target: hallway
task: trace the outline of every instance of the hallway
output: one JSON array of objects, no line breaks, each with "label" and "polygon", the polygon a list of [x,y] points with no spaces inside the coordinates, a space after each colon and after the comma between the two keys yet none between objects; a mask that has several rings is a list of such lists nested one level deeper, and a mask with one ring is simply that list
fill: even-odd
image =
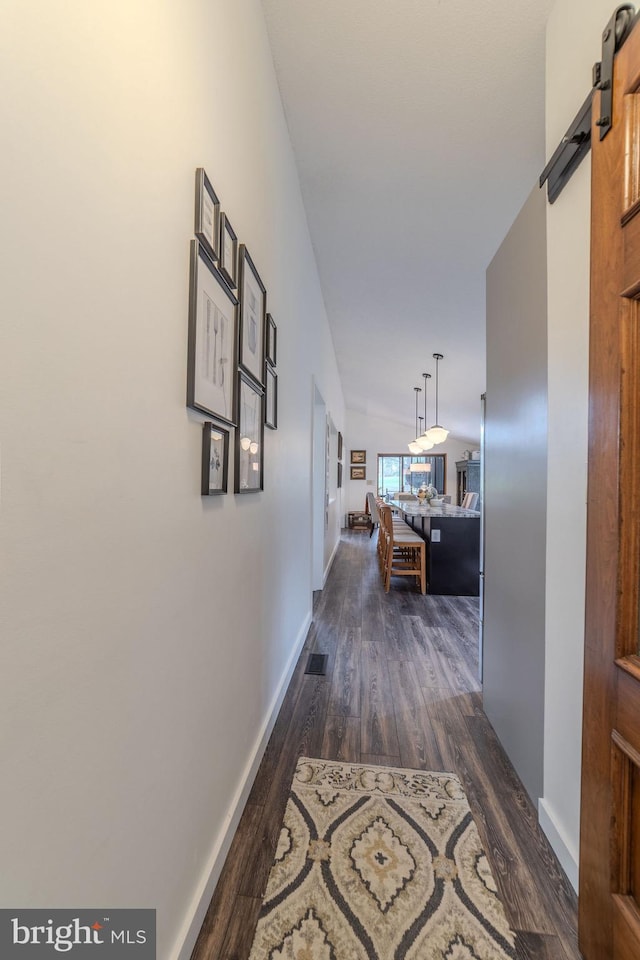
[{"label": "hallway", "polygon": [[[282,815],[297,758],[302,755],[357,762],[456,772],[461,777],[512,928],[518,933],[519,955],[525,960],[577,960],[576,897],[538,825],[535,810],[485,716],[477,676],[478,601],[474,598],[422,597],[411,583],[394,581],[388,596],[381,589],[374,540],[361,532],[344,532],[325,588],[316,601],[313,621],[191,960],[247,960],[263,893],[277,842]],[[310,652],[328,654],[326,677],[303,674]]]}]

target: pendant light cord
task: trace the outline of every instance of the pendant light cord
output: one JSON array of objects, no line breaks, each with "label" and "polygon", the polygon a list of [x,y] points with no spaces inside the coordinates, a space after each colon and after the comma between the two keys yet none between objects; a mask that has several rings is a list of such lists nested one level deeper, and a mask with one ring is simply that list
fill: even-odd
[{"label": "pendant light cord", "polygon": [[427,428],[427,382],[430,377],[431,379],[431,374],[427,373],[423,373],[423,377],[425,384],[424,390],[425,394],[424,401],[424,418],[425,432]]}]

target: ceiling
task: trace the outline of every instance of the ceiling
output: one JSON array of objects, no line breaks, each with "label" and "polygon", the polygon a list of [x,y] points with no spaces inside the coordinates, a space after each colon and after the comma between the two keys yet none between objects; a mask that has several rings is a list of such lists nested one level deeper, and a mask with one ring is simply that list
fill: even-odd
[{"label": "ceiling", "polygon": [[[408,440],[414,431],[415,387],[423,385],[422,372],[435,373],[434,351],[445,355],[440,363],[439,420],[456,438],[479,439],[480,395],[485,389],[485,270],[544,166],[544,28],[553,0],[458,0],[456,4],[443,0],[262,0],[284,107],[298,166],[303,196],[348,409],[407,423]],[[434,423],[435,378],[429,382],[427,419]]]}]

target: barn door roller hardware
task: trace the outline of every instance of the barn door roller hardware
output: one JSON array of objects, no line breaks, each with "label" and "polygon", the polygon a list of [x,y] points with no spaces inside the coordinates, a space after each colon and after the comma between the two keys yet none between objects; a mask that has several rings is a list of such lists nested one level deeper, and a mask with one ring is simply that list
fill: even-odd
[{"label": "barn door roller hardware", "polygon": [[593,64],[592,89],[539,178],[540,188],[547,182],[548,200],[553,203],[590,149],[591,143],[591,109],[594,90],[600,90],[600,117],[595,121],[600,130],[600,140],[604,138],[612,126],[612,98],[614,57],[628,36],[634,21],[635,9],[632,4],[626,3],[617,7],[602,34],[602,60]]},{"label": "barn door roller hardware", "polygon": [[594,88],[601,90],[600,109],[600,116],[596,123],[600,130],[600,141],[604,138],[612,126],[612,104],[614,57],[615,53],[622,45],[629,34],[635,11],[634,5],[624,4],[617,8],[603,32],[602,39],[602,61],[594,63],[592,83]]}]

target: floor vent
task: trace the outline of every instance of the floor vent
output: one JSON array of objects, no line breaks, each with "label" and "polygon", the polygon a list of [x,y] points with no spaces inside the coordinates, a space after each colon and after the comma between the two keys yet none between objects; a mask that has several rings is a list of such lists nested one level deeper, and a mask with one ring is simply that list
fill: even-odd
[{"label": "floor vent", "polygon": [[309,655],[305,674],[310,674],[323,676],[326,675],[326,670],[328,655],[324,654],[313,653]]}]

